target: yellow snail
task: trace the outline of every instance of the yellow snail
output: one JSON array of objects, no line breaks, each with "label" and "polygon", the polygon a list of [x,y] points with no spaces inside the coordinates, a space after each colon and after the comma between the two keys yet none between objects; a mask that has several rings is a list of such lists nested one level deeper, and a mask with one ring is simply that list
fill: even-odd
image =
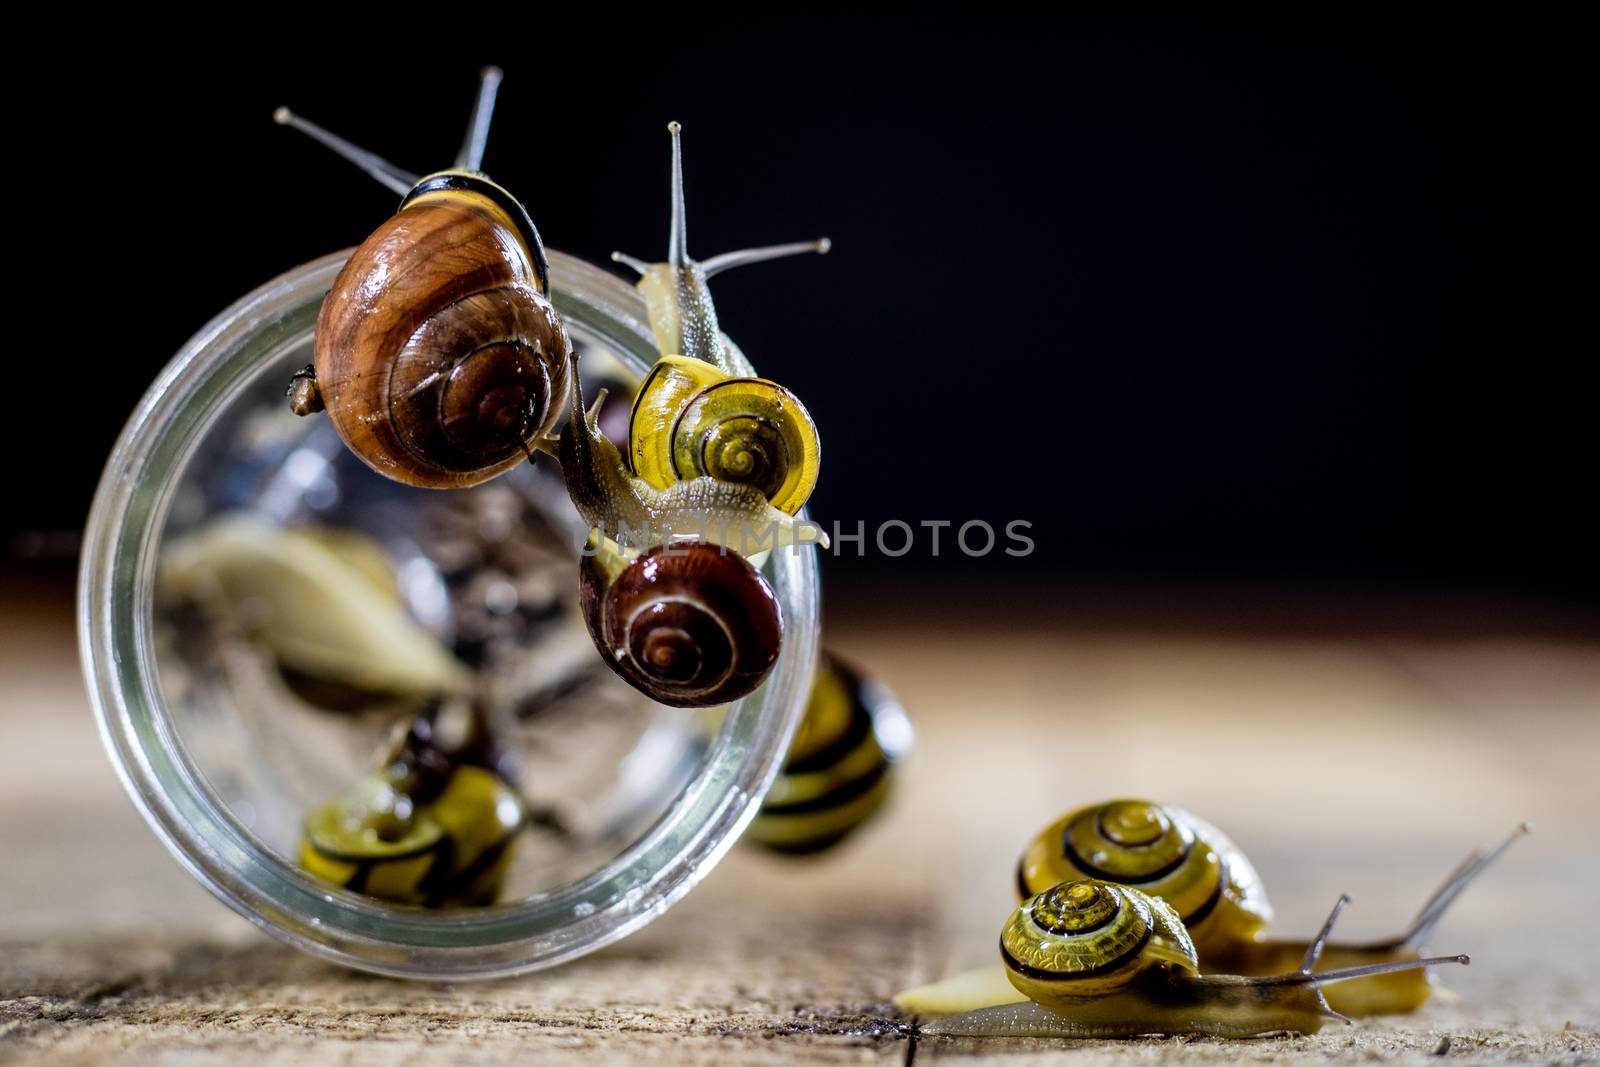
[{"label": "yellow snail", "polygon": [[385,761],[385,766],[314,811],[306,821],[300,851],[301,866],[312,875],[350,890],[393,902],[431,907],[492,904],[497,899],[516,836],[528,817],[519,796],[494,768],[500,759],[481,719],[459,702],[436,706],[413,721]]},{"label": "yellow snail", "polygon": [[317,318],[314,363],[290,383],[291,408],[299,415],[325,410],[342,440],[367,466],[396,481],[434,489],[476,485],[518,464],[559,419],[565,404],[568,336],[550,301],[546,255],[538,232],[520,201],[479,172],[500,71],[485,69],[469,130],[454,167],[420,179],[280,108],[274,118],[317,139],[404,197],[398,210],[356,250],[337,276]]},{"label": "yellow snail", "polygon": [[[1182,809],[1141,800],[1118,800],[1073,810],[1037,835],[1024,852],[1017,871],[1018,892],[1022,900],[1063,881],[1089,876],[1128,885],[1166,901],[1176,909],[1193,939],[1203,971],[1257,976],[1278,974],[1293,966],[1307,949],[1305,941],[1267,939],[1264,932],[1272,914],[1259,877],[1244,854],[1215,827]],[[1408,930],[1398,937],[1365,944],[1331,944],[1321,959],[1326,965],[1344,967],[1416,960],[1423,942],[1456,897],[1530,827],[1525,824],[1494,849],[1474,852],[1429,898]],[[1327,993],[1333,1007],[1344,1014],[1381,1014],[1413,1011],[1428,999],[1433,985],[1426,973],[1404,968],[1341,984]],[[996,967],[962,973],[900,994],[895,1002],[908,1011],[947,1013],[1016,1001],[1019,995]]]},{"label": "yellow snail", "polygon": [[731,252],[697,263],[687,252],[680,127],[676,122],[668,124],[672,140],[672,217],[667,262],[652,265],[616,252],[612,258],[640,272],[639,290],[645,299],[661,358],[638,389],[630,416],[627,450],[633,473],[658,490],[702,475],[759,489],[773,506],[791,515],[799,511],[817,484],[821,447],[814,423],[797,396],[774,382],[758,378],[741,352],[721,333],[706,281],[730,268],[805,252],[827,253],[827,239]]},{"label": "yellow snail", "polygon": [[1281,1032],[1316,1033],[1328,1019],[1344,1018],[1329,1006],[1322,987],[1375,975],[1407,971],[1444,963],[1469,963],[1465,955],[1410,960],[1315,972],[1328,936],[1348,898],[1339,898],[1317,938],[1308,944],[1295,969],[1265,977],[1200,973],[1195,947],[1176,911],[1163,900],[1130,887],[1082,878],[1053,886],[1029,898],[1010,915],[1000,938],[1006,978],[1029,1002],[990,1007],[934,1020],[920,1029],[932,1035],[1115,1038],[1152,1034],[1198,1034],[1234,1038]]},{"label": "yellow snail", "polygon": [[[1258,875],[1242,852],[1215,827],[1183,809],[1142,800],[1117,800],[1072,811],[1036,836],[1021,857],[1018,872],[1018,893],[1025,897],[1069,878],[1096,877],[1131,885],[1170,903],[1187,924],[1204,970],[1253,975],[1278,974],[1306,951],[1305,941],[1267,939],[1264,931],[1273,916]],[[1530,828],[1525,824],[1488,852],[1474,852],[1430,897],[1407,930],[1397,937],[1364,944],[1328,944],[1322,961],[1333,968],[1414,959],[1444,913],[1466,886]],[[1410,969],[1350,983],[1328,993],[1334,1008],[1348,1014],[1412,1012],[1429,998],[1433,984],[1427,972]]]},{"label": "yellow snail", "polygon": [[892,788],[894,762],[910,748],[911,727],[903,709],[887,689],[827,651],[820,655],[816,675],[804,717],[781,770],[745,836],[750,841],[787,854],[816,853],[837,844],[877,813]]},{"label": "yellow snail", "polygon": [[[659,489],[630,474],[617,448],[597,429],[596,414],[605,394],[586,413],[578,373],[578,352],[571,353],[570,415],[561,431],[557,451],[569,496],[587,525],[625,548],[642,548],[686,538],[734,548],[744,555],[814,542],[826,547],[829,541],[819,527],[774,508],[757,488],[704,475]],[[540,439],[538,447],[551,451],[549,439]]]}]

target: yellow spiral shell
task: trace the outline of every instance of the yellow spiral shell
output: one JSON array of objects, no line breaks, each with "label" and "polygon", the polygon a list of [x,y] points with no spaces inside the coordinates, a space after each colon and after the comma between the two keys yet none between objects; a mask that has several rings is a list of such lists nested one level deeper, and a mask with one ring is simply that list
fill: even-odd
[{"label": "yellow spiral shell", "polygon": [[301,867],[315,876],[355,892],[401,903],[434,907],[449,905],[486,905],[494,902],[510,862],[513,842],[522,820],[522,806],[514,791],[497,775],[478,766],[456,768],[442,792],[428,804],[417,804],[382,773],[372,775],[312,813],[306,822],[300,850]]},{"label": "yellow spiral shell", "polygon": [[1255,870],[1240,850],[1214,827],[1180,808],[1137,799],[1119,799],[1074,810],[1045,829],[1031,841],[1018,866],[1018,891],[1023,898],[1069,879],[1096,878],[1134,887],[1173,906],[1204,957],[1231,944],[1254,938],[1271,919],[1271,910]]},{"label": "yellow spiral shell", "polygon": [[826,651],[821,657],[806,711],[783,766],[746,835],[748,840],[787,854],[809,854],[832,847],[866,823],[882,806],[892,788],[895,761],[906,753],[905,712],[885,687]]},{"label": "yellow spiral shell", "polygon": [[1173,965],[1191,974],[1198,972],[1196,951],[1176,912],[1163,901],[1129,888],[1089,878],[1061,883],[1028,899],[1012,913],[1001,935],[1001,948],[1008,979],[1024,995],[1047,1006],[1061,999],[1101,996],[1127,987],[1152,966]]},{"label": "yellow spiral shell", "polygon": [[636,393],[629,426],[629,455],[636,475],[659,490],[703,475],[758,488],[777,509],[793,515],[799,511],[816,485],[820,464],[820,443],[814,423],[799,398],[785,388],[767,379],[730,376],[708,362],[682,356],[665,356],[656,363]]}]

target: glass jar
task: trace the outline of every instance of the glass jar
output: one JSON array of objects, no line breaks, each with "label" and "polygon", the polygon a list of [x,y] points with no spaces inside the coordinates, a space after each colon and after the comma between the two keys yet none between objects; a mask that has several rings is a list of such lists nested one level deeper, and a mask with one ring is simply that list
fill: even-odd
[{"label": "glass jar", "polygon": [[[435,910],[393,905],[313,879],[294,860],[301,821],[310,808],[358,776],[375,740],[361,723],[303,708],[249,647],[219,647],[215,627],[188,627],[161,604],[156,585],[165,546],[221,515],[244,511],[269,527],[333,521],[355,525],[389,548],[409,614],[447,640],[484,565],[440,562],[425,533],[432,510],[482,499],[505,537],[505,514],[528,514],[569,533],[581,526],[545,460],[474,489],[443,493],[400,487],[366,470],[339,446],[324,418],[290,415],[282,392],[291,374],[309,361],[317,309],[348,253],[337,253],[290,271],[244,298],[201,330],[158,376],[117,441],[96,495],[85,538],[78,602],[82,663],[104,744],[134,804],[177,859],[215,895],[261,928],[305,950],[352,967],[396,976],[444,979],[492,977],[540,969],[590,952],[650,922],[706,875],[753,817],[805,707],[817,647],[819,581],[812,552],[776,551],[764,565],[786,619],[782,653],[766,684],[716,717],[668,708],[600,687],[550,722],[547,706],[518,721],[529,769],[580,832],[541,849],[509,877],[505,902],[488,907]],[[656,356],[642,301],[628,284],[586,263],[552,251],[553,298],[589,371],[596,352],[624,378],[640,376]],[[605,753],[605,765],[573,759],[559,747],[576,731],[585,731],[582,751]],[[550,596],[575,604],[579,531],[563,585]],[[586,686],[617,685],[590,645]],[[491,607],[515,600],[516,582],[496,579]],[[563,654],[575,656],[568,619],[559,626]],[[626,707],[607,719],[597,707]],[[541,606],[527,626],[544,626]]]}]

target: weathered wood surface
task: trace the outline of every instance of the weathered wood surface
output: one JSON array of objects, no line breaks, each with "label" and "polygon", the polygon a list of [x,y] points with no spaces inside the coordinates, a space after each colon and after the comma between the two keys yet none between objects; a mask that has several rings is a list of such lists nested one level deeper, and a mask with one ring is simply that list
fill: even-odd
[{"label": "weathered wood surface", "polygon": [[[1462,624],[1446,637],[1420,630],[1379,638],[1368,625],[1299,629],[1080,625],[1048,631],[996,625],[977,643],[924,608],[905,616],[834,613],[832,641],[890,679],[917,718],[922,741],[889,817],[833,857],[798,863],[738,849],[697,891],[647,930],[597,955],[549,973],[486,984],[428,985],[353,975],[282,947],[215,902],[171,861],[130,808],[99,749],[77,674],[69,613],[61,592],[15,582],[0,605],[0,725],[0,997],[0,1062],[321,1063],[626,1062],[650,1056],[684,1062],[904,1062],[1431,1061],[1442,1048],[1453,1061],[1600,1059],[1600,933],[1592,900],[1599,880],[1600,639],[1572,628],[1530,636]],[[1229,830],[1261,867],[1285,930],[1309,931],[1339,890],[1354,894],[1346,934],[1378,934],[1400,925],[1462,853],[1531,817],[1540,830],[1460,902],[1437,936],[1437,949],[1472,952],[1475,965],[1446,976],[1452,992],[1411,1017],[1246,1043],[1188,1040],[1063,1044],[914,1041],[887,1001],[896,990],[987,959],[1008,906],[1012,865],[1024,839],[1060,809],[1083,800],[1128,793],[1157,795],[1198,809]]]}]

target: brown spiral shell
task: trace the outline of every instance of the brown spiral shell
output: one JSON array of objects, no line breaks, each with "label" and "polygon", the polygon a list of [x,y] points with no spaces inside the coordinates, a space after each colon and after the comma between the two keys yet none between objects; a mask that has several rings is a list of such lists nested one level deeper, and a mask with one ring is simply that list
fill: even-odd
[{"label": "brown spiral shell", "polygon": [[314,367],[318,393],[337,432],[354,453],[377,472],[409,485],[451,489],[478,484],[525,459],[530,443],[553,428],[564,407],[568,385],[568,337],[547,296],[544,250],[524,209],[504,190],[481,176],[447,173],[426,178],[346,262],[323,304],[316,327]]},{"label": "brown spiral shell", "polygon": [[775,664],[781,646],[782,620],[778,600],[770,586],[743,557],[710,544],[695,542],[648,548],[609,583],[594,558],[585,558],[581,570],[581,605],[592,637],[606,662],[629,683],[661,703],[682,707],[710,706],[746,696],[762,682]]}]

